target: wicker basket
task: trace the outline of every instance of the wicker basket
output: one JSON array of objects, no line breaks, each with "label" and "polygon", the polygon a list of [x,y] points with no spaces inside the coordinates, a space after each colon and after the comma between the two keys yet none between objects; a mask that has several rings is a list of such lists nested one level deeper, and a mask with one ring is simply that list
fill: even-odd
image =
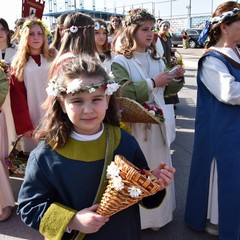
[{"label": "wicker basket", "polygon": [[173,67],[177,65],[183,66],[183,59],[181,53],[175,49],[175,51],[174,51],[172,56],[171,57],[171,63],[172,67]]},{"label": "wicker basket", "polygon": [[27,162],[29,155],[30,154],[17,149],[17,146],[23,135],[20,135],[15,142],[11,151],[9,155],[5,160],[6,163],[10,170],[11,171],[15,174],[20,177],[24,177],[25,173],[25,169],[27,164]]},{"label": "wicker basket", "polygon": [[116,101],[121,112],[121,121],[125,122],[134,123],[144,123],[163,124],[157,117],[155,117],[148,112],[142,105],[135,101],[131,99],[124,97],[117,97]]},{"label": "wicker basket", "polygon": [[[138,202],[143,198],[152,195],[161,190],[161,188],[157,181],[156,177],[153,176],[150,171],[144,170],[143,174],[138,168],[128,161],[122,156],[116,155],[114,159],[114,163],[120,170],[119,176],[120,176],[125,187],[121,190],[117,191],[113,188],[112,183],[112,179],[110,178],[104,194],[103,195],[99,206],[97,210],[97,213],[108,217]],[[141,194],[137,197],[131,197],[128,191],[128,187],[135,187],[141,190]]]}]

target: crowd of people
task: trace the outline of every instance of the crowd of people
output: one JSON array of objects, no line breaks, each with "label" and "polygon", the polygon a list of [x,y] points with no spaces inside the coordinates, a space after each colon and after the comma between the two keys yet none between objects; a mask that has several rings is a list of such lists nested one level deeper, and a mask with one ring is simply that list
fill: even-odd
[{"label": "crowd of people", "polygon": [[[170,22],[163,19],[155,19],[153,15],[144,9],[131,9],[123,20],[117,16],[111,16],[109,25],[102,19],[94,19],[89,15],[78,12],[60,15],[57,20],[53,38],[49,43],[50,31],[42,20],[34,18],[19,19],[16,23],[15,33],[11,34],[8,23],[0,17],[0,56],[2,64],[9,64],[8,68],[0,68],[0,221],[6,221],[14,211],[15,203],[9,179],[9,170],[4,162],[18,136],[22,136],[21,145],[22,151],[30,153],[24,179],[18,197],[17,213],[25,224],[37,230],[47,239],[71,239],[75,237],[82,239],[141,239],[141,229],[158,230],[173,220],[173,213],[176,206],[174,184],[175,169],[172,164],[170,149],[175,137],[175,120],[174,105],[179,102],[177,94],[170,98],[163,97],[165,90],[174,81],[184,81],[184,69],[180,65],[173,74],[168,74],[173,65],[170,58],[174,53],[169,35]],[[240,42],[240,5],[232,0],[218,6],[202,32],[200,41],[208,41],[205,54],[200,58],[197,78],[198,88],[195,137],[187,197],[185,218],[186,224],[195,229],[219,236],[220,240],[240,240],[240,208],[238,138],[237,124],[240,101],[240,80],[239,76],[240,56],[237,46]],[[151,170],[162,190],[151,196],[142,199],[141,204],[136,204],[110,217],[103,216],[96,213],[106,177],[106,164],[112,161],[115,155],[121,155],[140,169]],[[121,110],[117,103],[118,96],[123,97],[142,105],[161,110],[164,117],[162,124],[132,122],[128,132],[121,128]],[[157,23],[158,33],[154,32]]]}]

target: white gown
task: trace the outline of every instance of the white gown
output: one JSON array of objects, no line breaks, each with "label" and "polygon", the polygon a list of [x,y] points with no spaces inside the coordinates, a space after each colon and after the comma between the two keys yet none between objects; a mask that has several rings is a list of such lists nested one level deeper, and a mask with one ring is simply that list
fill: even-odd
[{"label": "white gown", "polygon": [[[15,202],[12,191],[9,181],[8,171],[7,167],[5,163],[5,159],[8,155],[8,146],[7,129],[5,115],[3,111],[0,114],[0,135],[1,139],[0,150],[0,215],[2,214],[2,210],[4,207],[11,206],[13,207],[15,204]],[[4,139],[3,141],[1,140]]]},{"label": "white gown", "polygon": [[[142,81],[144,78],[148,83],[149,89],[149,99],[148,104],[160,107],[163,111],[165,118],[165,123],[163,127],[155,124],[148,124],[148,125],[140,123],[132,124],[132,134],[138,142],[147,160],[148,164],[151,169],[157,166],[164,161],[167,165],[172,166],[172,163],[170,151],[170,145],[175,138],[175,117],[173,105],[166,105],[163,96],[164,88],[156,88],[152,89],[152,82],[150,78],[156,74],[165,70],[165,65],[162,60],[155,60],[150,56],[149,52],[141,53],[134,52],[134,58],[128,59],[121,55],[116,56],[113,61],[125,67],[129,74],[130,79],[134,82]],[[167,189],[167,194],[161,205],[157,208],[151,210],[140,207],[141,225],[141,229],[152,228],[159,228],[165,225],[173,219],[173,212],[176,206],[175,201],[174,181]]]}]

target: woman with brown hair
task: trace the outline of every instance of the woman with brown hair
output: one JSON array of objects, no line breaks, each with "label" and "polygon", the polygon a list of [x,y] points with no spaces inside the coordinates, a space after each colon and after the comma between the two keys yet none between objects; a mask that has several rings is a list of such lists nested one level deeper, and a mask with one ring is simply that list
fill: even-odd
[{"label": "woman with brown hair", "polygon": [[109,33],[108,42],[111,43],[112,43],[112,42],[114,38],[117,34],[118,32],[122,27],[122,22],[120,17],[118,16],[111,16],[110,18],[109,29]]},{"label": "woman with brown hair", "polygon": [[195,135],[186,206],[185,218],[186,224],[193,228],[200,231],[205,230],[210,234],[219,236],[219,240],[240,240],[240,162],[240,133],[239,129],[240,109],[240,55],[237,46],[240,42],[240,11],[239,4],[234,1],[229,1],[219,5],[207,23],[200,36],[199,42],[204,43],[208,37],[206,51],[199,61],[198,66],[197,83],[198,85],[195,130]]},{"label": "woman with brown hair", "polygon": [[97,19],[93,22],[95,22],[95,41],[96,45],[100,60],[101,60],[101,66],[108,72],[112,71],[111,70],[111,66],[114,55],[112,51],[110,49],[110,45],[108,42],[108,33],[107,26],[104,20],[98,19]]},{"label": "woman with brown hair", "polygon": [[53,42],[51,43],[50,48],[53,48],[57,50],[57,52],[60,48],[61,44],[61,40],[64,33],[63,31],[63,27],[64,21],[68,14],[61,14],[57,19],[57,23],[56,28],[54,34]]},{"label": "woman with brown hair", "polygon": [[75,12],[68,14],[64,21],[63,28],[64,33],[62,37],[61,46],[55,59],[51,65],[49,76],[51,79],[53,75],[57,73],[62,62],[69,58],[71,58],[84,53],[89,55],[93,57],[97,57],[97,50],[95,42],[95,25],[93,19],[89,15],[78,12]]}]

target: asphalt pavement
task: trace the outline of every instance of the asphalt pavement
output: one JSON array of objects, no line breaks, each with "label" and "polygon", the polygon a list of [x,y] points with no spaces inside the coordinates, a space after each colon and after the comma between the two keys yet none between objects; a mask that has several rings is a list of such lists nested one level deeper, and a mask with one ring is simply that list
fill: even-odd
[{"label": "asphalt pavement", "polygon": [[[176,202],[176,209],[174,213],[173,221],[163,227],[159,231],[145,230],[142,231],[142,240],[217,240],[217,238],[209,235],[204,232],[198,232],[191,229],[184,224],[184,216],[185,204],[188,180],[193,144],[196,98],[197,87],[196,84],[196,76],[197,62],[199,58],[203,53],[203,49],[183,49],[180,47],[176,49],[182,54],[185,70],[185,85],[179,94],[180,101],[177,105],[176,112],[176,133],[177,131],[176,139],[171,147],[172,153],[173,164],[176,169],[175,180]],[[9,220],[0,223],[0,240],[42,240],[43,238],[38,232],[24,225],[17,215],[14,212],[13,216]],[[18,192],[22,182],[22,179],[11,176],[10,180],[14,193],[15,199],[17,199]]]}]

